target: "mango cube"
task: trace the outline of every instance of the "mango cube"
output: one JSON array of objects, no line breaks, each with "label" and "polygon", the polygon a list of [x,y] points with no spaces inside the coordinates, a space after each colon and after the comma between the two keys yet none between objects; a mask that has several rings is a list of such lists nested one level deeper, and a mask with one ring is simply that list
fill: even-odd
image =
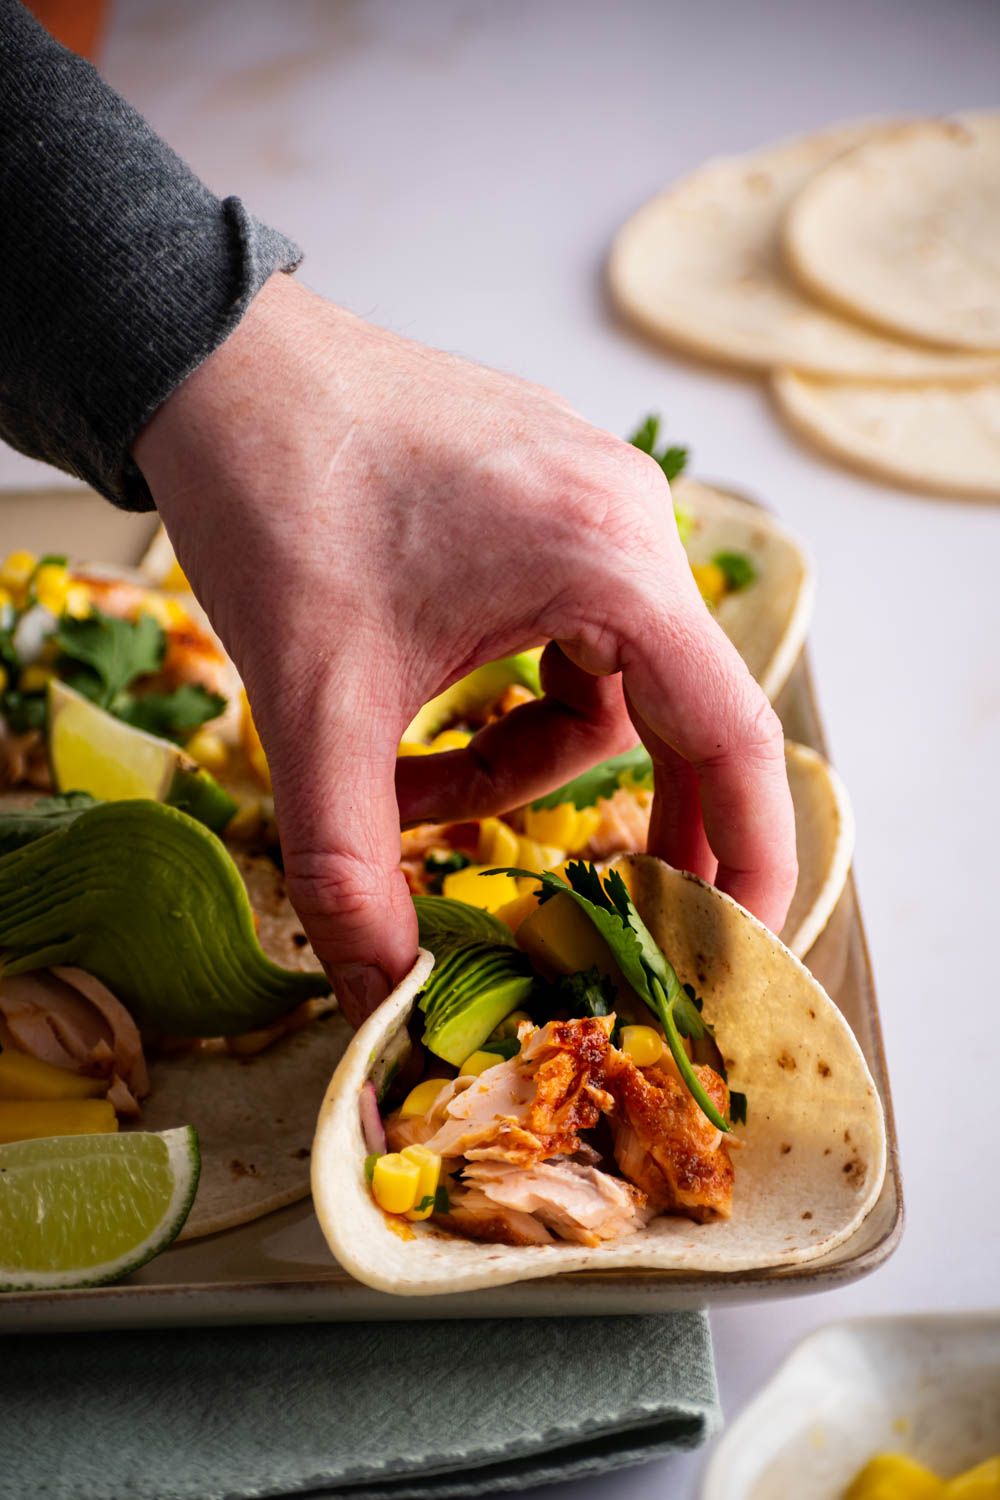
[{"label": "mango cube", "polygon": [[424,1079],[412,1089],[400,1107],[399,1114],[400,1119],[423,1118],[431,1109],[448,1080],[440,1078]]},{"label": "mango cube", "polygon": [[65,1068],[58,1067],[29,1055],[7,1048],[0,1055],[0,1099],[44,1101],[96,1098],[106,1093],[108,1084],[106,1079],[81,1076]]},{"label": "mango cube", "polygon": [[513,901],[519,892],[514,877],[504,874],[486,877],[486,872],[491,866],[472,865],[446,875],[443,881],[442,890],[444,896],[493,912]]},{"label": "mango cube", "polygon": [[108,1133],[117,1132],[118,1124],[114,1106],[107,1099],[76,1099],[47,1102],[0,1100],[0,1143],[65,1135]]}]

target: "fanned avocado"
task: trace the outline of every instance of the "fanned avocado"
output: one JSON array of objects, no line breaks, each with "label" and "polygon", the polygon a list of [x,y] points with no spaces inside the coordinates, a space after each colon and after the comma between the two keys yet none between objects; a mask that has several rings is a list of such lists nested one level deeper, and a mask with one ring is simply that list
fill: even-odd
[{"label": "fanned avocado", "polygon": [[438,1057],[458,1067],[486,1040],[497,1026],[526,1000],[535,982],[530,963],[516,948],[485,942],[475,942],[448,951],[433,970],[418,1003],[427,1018],[422,1042]]},{"label": "fanned avocado", "polygon": [[59,964],[74,964],[101,979],[128,1008],[140,1025],[162,1033],[187,1036],[231,1035],[270,1023],[304,1000],[330,992],[323,973],[290,972],[269,961],[258,944],[249,898],[235,865],[217,837],[188,815],[159,803],[138,799],[94,805],[64,825],[0,857],[0,973],[15,974]]},{"label": "fanned avocado", "polygon": [[451,719],[462,718],[481,709],[511,685],[523,685],[537,695],[541,695],[540,668],[541,648],[536,648],[481,665],[421,707],[402,737],[407,742],[429,742]]}]

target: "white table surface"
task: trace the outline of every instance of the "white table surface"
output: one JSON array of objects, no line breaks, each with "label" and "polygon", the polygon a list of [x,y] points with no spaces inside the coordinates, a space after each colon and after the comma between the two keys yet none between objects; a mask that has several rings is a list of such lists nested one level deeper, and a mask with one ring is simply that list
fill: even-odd
[{"label": "white table surface", "polygon": [[[896,493],[824,464],[780,428],[761,385],[676,360],[636,341],[608,313],[601,263],[616,225],[651,192],[704,159],[858,115],[995,106],[1000,102],[1000,8],[986,0],[856,0],[736,3],[570,0],[117,0],[103,71],[220,193],[235,194],[306,247],[305,280],[377,323],[557,387],[595,422],[622,433],[650,408],[669,414],[671,433],[693,446],[695,471],[757,492],[810,543],[821,569],[811,646],[835,758],[853,794],[858,822],[857,869],[876,970],[901,1139],[909,1227],[895,1259],[869,1280],[830,1295],[720,1312],[712,1317],[724,1411],[733,1417],[802,1334],[828,1320],[888,1310],[974,1308],[998,1301],[998,894],[1000,727],[1000,508]],[[587,1500],[696,1495],[704,1454],[573,1486]],[[0,449],[0,484],[48,482],[52,472]]]}]

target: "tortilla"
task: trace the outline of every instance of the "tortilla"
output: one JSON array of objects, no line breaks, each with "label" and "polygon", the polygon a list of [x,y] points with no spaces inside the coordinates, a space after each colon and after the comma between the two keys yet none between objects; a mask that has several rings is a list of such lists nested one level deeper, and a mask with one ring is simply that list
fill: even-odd
[{"label": "tortilla", "polygon": [[310,1184],[310,1154],[317,1113],[331,1075],[354,1033],[332,1004],[330,1012],[250,1057],[239,1057],[226,1052],[193,1052],[152,1061],[150,1068],[151,1091],[136,1129],[160,1131],[186,1123],[198,1131],[202,1169],[195,1200],[180,1239],[191,1239],[243,1224],[308,1196]]},{"label": "tortilla", "polygon": [[[180,1238],[189,1239],[243,1224],[308,1196],[311,1146],[316,1116],[327,1083],[354,1032],[338,1012],[335,999],[309,1003],[321,1015],[252,1056],[239,1056],[227,1051],[194,1051],[150,1061],[151,1091],[135,1128],[160,1131],[181,1124],[194,1124],[199,1136],[202,1165],[197,1196]],[[290,969],[315,970],[320,965],[286,896],[282,872],[266,857],[230,850],[254,906],[260,944],[270,959]]]},{"label": "tortilla", "polygon": [[676,503],[688,513],[693,524],[685,546],[692,563],[708,562],[719,551],[746,553],[757,571],[757,579],[744,589],[725,595],[715,612],[718,621],[769,698],[776,699],[800,653],[811,617],[815,591],[814,565],[801,543],[782,528],[770,514],[758,505],[685,477],[674,482],[672,490]]},{"label": "tortilla", "polygon": [[897,336],[968,351],[1000,351],[1000,114],[981,114],[954,119],[917,121],[886,130],[820,170],[791,204],[784,224],[783,241],[788,263],[806,290],[837,309]]},{"label": "tortilla", "polygon": [[733,1218],[701,1225],[676,1217],[660,1217],[636,1234],[591,1249],[570,1243],[525,1247],[477,1243],[447,1234],[431,1222],[408,1224],[384,1217],[371,1196],[364,1172],[365,1145],[359,1117],[359,1093],[373,1063],[406,1021],[433,965],[432,955],[422,952],[412,972],[358,1032],[332,1080],[321,1110],[313,1149],[312,1182],[315,1211],[333,1255],[352,1276],[379,1290],[410,1296],[462,1292],[571,1271],[634,1268],[721,1274],[800,1264],[827,1253],[852,1235],[878,1199],[887,1160],[883,1109],[858,1043],[837,1008],[801,963],[751,915],[713,888],[648,856],[630,856],[618,862],[643,919],[682,977],[697,986],[724,1053],[732,1086],[749,1094],[748,1124],[736,1132],[746,1147],[737,1154]]},{"label": "tortilla", "polygon": [[935,385],[902,388],[820,381],[786,369],[774,375],[771,388],[779,411],[792,428],[830,457],[887,482],[916,490],[970,498],[1000,498],[1000,381],[962,387]]},{"label": "tortilla", "polygon": [[822,756],[808,747],[787,740],[785,746],[786,767],[795,810],[796,840],[799,869],[797,884],[780,938],[799,959],[809,951],[826,926],[844,888],[850,867],[854,842],[854,818],[847,791],[836,772]]},{"label": "tortilla", "polygon": [[873,123],[839,125],[825,133],[773,145],[746,156],[712,160],[644,205],[617,234],[607,269],[612,296],[622,313],[652,337],[697,356],[755,371],[781,365],[847,379],[881,379],[901,382],[985,378],[1000,373],[1000,360],[911,346],[841,317],[810,298],[788,273],[782,259],[781,228],[786,209],[813,176],[877,129]]}]

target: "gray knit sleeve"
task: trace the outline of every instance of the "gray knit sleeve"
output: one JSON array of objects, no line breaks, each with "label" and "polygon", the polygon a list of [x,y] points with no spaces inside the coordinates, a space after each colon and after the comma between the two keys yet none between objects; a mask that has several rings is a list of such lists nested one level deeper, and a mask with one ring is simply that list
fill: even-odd
[{"label": "gray knit sleeve", "polygon": [[236,197],[219,201],[90,65],[54,42],[16,0],[0,0],[0,436],[12,446],[82,478],[124,509],[151,510],[152,497],[129,451],[135,436],[168,394],[232,332],[269,274],[295,269],[302,253],[290,240],[255,220]]}]

